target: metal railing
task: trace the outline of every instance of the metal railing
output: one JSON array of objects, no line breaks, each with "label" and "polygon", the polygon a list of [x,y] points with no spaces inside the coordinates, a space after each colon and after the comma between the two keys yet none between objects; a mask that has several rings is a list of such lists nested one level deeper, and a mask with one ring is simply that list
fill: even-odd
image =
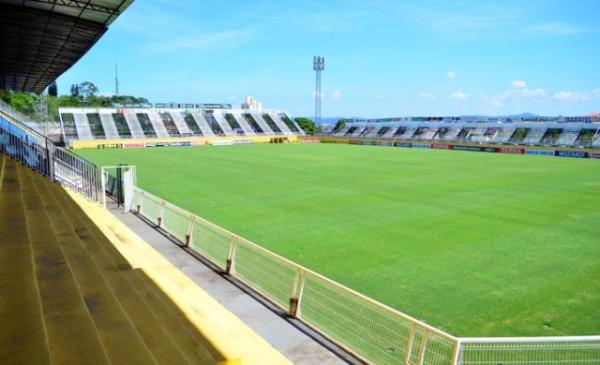
[{"label": "metal railing", "polygon": [[0,100],[0,151],[29,167],[35,171],[73,190],[78,192],[95,201],[100,201],[102,196],[100,176],[98,168],[93,164],[64,148],[56,146],[51,140],[22,122],[22,120],[32,123],[23,115]]},{"label": "metal railing", "polygon": [[211,262],[227,274],[235,277],[290,315],[301,320],[330,340],[365,362],[381,364],[432,365],[528,365],[539,364],[556,365],[579,364],[600,364],[600,336],[569,337],[509,338],[458,338],[382,304],[278,255],[238,235],[135,187],[134,191],[132,209]]},{"label": "metal railing", "polygon": [[455,337],[373,300],[339,284],[317,273],[292,262],[210,222],[175,206],[139,188],[134,188],[133,209],[230,275],[237,278],[293,317],[299,318],[311,327],[359,358],[367,362],[383,364],[423,364],[434,365],[453,364],[458,354],[458,341]]}]

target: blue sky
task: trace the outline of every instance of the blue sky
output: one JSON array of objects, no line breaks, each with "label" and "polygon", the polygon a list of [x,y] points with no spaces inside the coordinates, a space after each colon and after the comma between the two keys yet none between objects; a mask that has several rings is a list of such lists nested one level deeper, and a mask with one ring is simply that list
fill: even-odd
[{"label": "blue sky", "polygon": [[377,117],[418,115],[505,114],[528,112],[549,115],[587,114],[600,111],[600,1],[553,0],[539,1],[411,1],[389,0],[356,1],[334,0],[321,1],[257,0],[253,1],[223,0],[137,0],[112,26],[91,51],[59,79],[60,92],[66,92],[72,83],[88,80],[97,84],[103,93],[114,92],[114,63],[119,63],[121,93],[147,97],[151,102],[228,102],[239,105],[245,95],[253,95],[267,107],[286,109],[295,116],[313,115],[314,75],[312,69],[312,56],[325,56],[323,115]]}]

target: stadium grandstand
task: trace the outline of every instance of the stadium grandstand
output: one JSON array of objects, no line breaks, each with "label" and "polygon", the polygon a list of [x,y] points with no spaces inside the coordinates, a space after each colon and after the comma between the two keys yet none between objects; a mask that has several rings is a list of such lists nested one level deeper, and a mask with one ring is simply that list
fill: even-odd
[{"label": "stadium grandstand", "polygon": [[[273,136],[303,136],[305,132],[282,110],[269,110],[233,109],[228,104],[177,104],[169,105],[156,103],[154,107],[120,108],[59,108],[60,131],[54,130],[54,134],[60,133],[69,146],[73,140],[107,140],[141,138],[205,137],[240,137]],[[35,123],[31,126],[39,130],[44,127]]]},{"label": "stadium grandstand", "polygon": [[[444,271],[425,273],[432,266],[443,270],[453,265],[451,241],[433,231],[436,226],[458,226],[477,214],[473,205],[457,215],[445,214],[455,191],[485,209],[494,220],[497,214],[516,214],[508,204],[497,212],[492,203],[470,195],[480,182],[456,179],[449,190],[436,190],[441,163],[475,173],[488,173],[486,159],[471,169],[450,159],[462,155],[440,151],[376,149],[318,144],[269,145],[286,142],[325,142],[484,151],[547,154],[568,157],[600,157],[600,126],[598,116],[524,120],[449,117],[352,120],[319,136],[308,136],[284,110],[268,109],[249,96],[239,109],[227,104],[158,103],[151,105],[120,105],[109,108],[59,108],[60,124],[52,126],[27,117],[0,100],[0,364],[293,364],[516,365],[600,364],[600,338],[594,328],[579,336],[579,328],[553,331],[549,320],[525,333],[531,337],[459,337],[452,328],[471,318],[484,320],[509,299],[521,299],[515,288],[492,288],[508,295],[490,301],[484,286],[475,296],[453,287],[431,290]],[[0,0],[0,89],[39,93],[89,51],[133,0]],[[361,290],[372,284],[390,284],[377,267],[335,266],[345,259],[358,266],[368,262],[370,240],[389,225],[394,227],[394,251],[382,241],[374,246],[390,271],[419,275],[419,300],[411,310],[434,303],[470,311],[461,317],[422,319],[387,305],[316,271],[348,272],[364,281]],[[156,194],[182,193],[177,204],[197,198],[215,207],[219,201],[202,197],[195,188],[228,200],[218,208],[257,209],[238,218],[250,230],[252,223],[261,222],[260,233],[297,239],[299,257],[317,249],[328,253],[317,259],[323,265],[310,268],[200,216],[205,211],[188,211]],[[514,254],[542,273],[525,274],[535,281],[554,280],[549,293],[577,285],[586,302],[594,304],[595,273],[593,263],[581,268],[591,274],[574,276],[576,285],[549,274],[556,259],[579,270],[578,263],[567,256],[573,249],[562,241],[558,252],[520,251]],[[378,152],[415,152],[411,165],[423,167],[426,153],[445,157],[442,162],[412,175],[392,175],[392,161],[401,161],[398,156],[387,158]],[[500,254],[513,254],[488,245],[478,251],[461,241],[459,253],[467,259],[486,256],[485,266],[499,266],[485,281],[504,280],[510,273],[496,263]],[[401,232],[425,233],[445,245],[431,248],[418,239],[410,242],[413,250],[435,251],[423,261],[398,237]],[[571,215],[583,246],[592,232],[597,209]],[[351,187],[367,174],[381,180],[389,189],[359,196]],[[137,185],[137,165],[123,162],[133,154],[154,167],[139,174],[163,187]],[[352,223],[369,223],[371,231],[338,227],[323,217],[347,219],[345,210],[355,209]],[[395,218],[400,206],[408,224],[370,222],[364,217],[374,210]],[[521,306],[513,312],[489,320],[509,325],[535,315],[527,308],[511,317]],[[472,231],[484,227],[487,237],[502,233],[499,220],[470,222]],[[297,216],[286,225],[286,213],[295,209],[303,214],[309,209],[318,210],[318,225]],[[550,316],[568,322],[581,313],[595,315],[594,309],[572,313],[563,301],[560,310]],[[507,157],[495,177],[502,186],[501,171],[511,171],[516,156],[480,155],[475,157]],[[479,275],[471,266],[459,273],[461,290],[473,286],[468,280]],[[568,190],[549,202],[585,205]],[[583,162],[566,173],[589,172],[592,161],[545,160],[554,163]],[[589,174],[582,183],[582,196],[598,185],[597,175]],[[147,147],[209,145],[244,144],[240,146],[156,149]],[[343,197],[334,203],[334,213],[318,200],[325,196]],[[412,197],[429,195],[438,202],[431,206],[419,200],[410,207]],[[465,307],[468,300],[486,304],[486,311],[476,312]],[[412,295],[411,290],[395,291],[389,286],[380,289],[396,297]],[[418,212],[435,209],[436,220],[431,224]],[[166,173],[156,166],[175,166],[186,174]],[[331,227],[336,232],[327,240],[317,234]],[[360,249],[352,253],[351,236],[360,238]],[[333,175],[340,175],[340,165],[350,180],[335,180]],[[530,227],[519,225],[511,240]],[[523,205],[536,203],[525,193],[523,198]],[[543,205],[537,206],[536,218],[542,220]],[[379,163],[385,164],[385,175],[377,175]],[[548,266],[534,266],[534,260],[548,261]],[[303,230],[313,235],[311,241],[302,239]],[[593,247],[580,256],[591,256],[598,251]],[[395,253],[401,251],[403,261],[393,262]],[[257,207],[273,209],[261,216]],[[349,165],[362,159],[362,169]],[[355,153],[372,152],[365,160]],[[319,195],[320,185],[326,185],[326,194]],[[552,230],[539,240],[551,240]],[[369,185],[367,190],[376,190],[382,185]],[[119,148],[141,148],[132,152]]]},{"label": "stadium grandstand", "polygon": [[415,117],[375,120],[350,120],[337,130],[330,128],[324,135],[334,137],[359,138],[370,138],[405,141],[452,142],[500,145],[542,146],[559,147],[600,148],[600,118],[590,116],[584,117],[542,118],[535,120],[512,120],[508,118],[478,118],[464,119],[460,117],[429,118]]}]

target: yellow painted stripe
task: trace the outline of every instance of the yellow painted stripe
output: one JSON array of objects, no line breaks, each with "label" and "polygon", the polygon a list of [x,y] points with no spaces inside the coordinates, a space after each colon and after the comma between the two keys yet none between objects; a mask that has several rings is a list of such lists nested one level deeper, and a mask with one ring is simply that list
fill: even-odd
[{"label": "yellow painted stripe", "polygon": [[128,147],[125,145],[132,145],[144,143],[165,143],[188,142],[198,146],[211,144],[214,142],[241,141],[242,140],[251,141],[254,143],[269,143],[272,138],[286,138],[290,142],[298,142],[299,140],[298,136],[294,135],[284,136],[279,135],[277,136],[272,135],[268,136],[233,136],[211,137],[184,137],[154,138],[111,139],[83,140],[74,140],[72,146],[74,149],[93,148],[117,148]]},{"label": "yellow painted stripe", "polygon": [[230,365],[243,364],[291,364],[288,360],[238,318],[222,306],[214,299],[201,289],[197,285],[110,213],[98,205],[88,201],[76,193],[69,192],[70,195],[134,268],[142,270],[169,298],[185,315],[198,331],[215,350],[219,352],[220,358],[225,359],[218,364]]}]

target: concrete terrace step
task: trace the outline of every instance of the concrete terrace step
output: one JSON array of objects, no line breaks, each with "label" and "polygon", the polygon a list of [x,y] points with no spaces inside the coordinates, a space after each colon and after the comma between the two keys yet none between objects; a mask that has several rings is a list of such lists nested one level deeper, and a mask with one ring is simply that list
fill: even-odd
[{"label": "concrete terrace step", "polygon": [[[72,219],[73,228],[77,231],[87,248],[92,252],[94,257],[100,257],[108,279],[122,303],[130,304],[125,308],[147,344],[160,362],[173,363],[187,362],[192,363],[213,363],[217,360],[210,357],[206,348],[201,345],[203,340],[201,336],[178,314],[178,310],[172,306],[162,293],[160,293],[141,270],[134,269],[126,259],[121,255],[96,226],[73,200],[61,193],[62,188],[55,186],[53,193],[58,202]],[[155,349],[159,349],[158,355]]]},{"label": "concrete terrace step", "polygon": [[240,364],[289,364],[287,360],[260,337],[200,289],[136,235],[129,231],[107,211],[5,156],[0,154],[1,181],[0,202],[0,364]]},{"label": "concrete terrace step", "polygon": [[37,190],[33,183],[31,172],[22,167],[19,172],[19,177],[27,224],[27,229],[32,248],[39,293],[44,316],[44,323],[47,335],[50,356],[53,363],[72,363],[81,362],[93,364],[107,364],[109,360],[98,335],[94,323],[80,292],[78,284],[60,244],[57,236],[50,226],[50,220]]},{"label": "concrete terrace step", "polygon": [[42,310],[37,284],[30,242],[27,233],[27,227],[17,172],[17,162],[6,157],[2,189],[0,193],[0,323],[2,324],[0,332],[0,363],[11,364],[23,364],[27,363],[44,364],[50,363],[50,357],[45,333]]},{"label": "concrete terrace step", "polygon": [[83,245],[78,234],[70,225],[69,219],[50,194],[49,188],[50,182],[46,180],[36,179],[35,185],[39,198],[44,205],[49,219],[49,225],[55,233],[62,248],[69,266],[79,286],[81,294],[96,327],[99,336],[111,362],[116,363],[155,363],[156,359],[144,342],[129,318],[118,299],[94,263],[89,251]]}]

